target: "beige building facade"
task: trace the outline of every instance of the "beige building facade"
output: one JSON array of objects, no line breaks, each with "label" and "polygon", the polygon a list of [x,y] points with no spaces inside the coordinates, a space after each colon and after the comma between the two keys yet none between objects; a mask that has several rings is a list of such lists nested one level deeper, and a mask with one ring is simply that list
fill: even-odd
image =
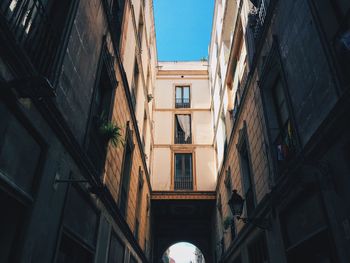
[{"label": "beige building facade", "polygon": [[[154,133],[152,179],[152,188],[156,191],[183,190],[200,191],[211,191],[215,189],[216,180],[215,159],[215,153],[212,144],[213,137],[212,128],[212,118],[210,107],[211,97],[208,82],[208,67],[206,62],[160,62],[158,65],[157,76],[154,95],[154,105],[153,112],[154,120]],[[181,186],[182,183],[189,184]]]}]

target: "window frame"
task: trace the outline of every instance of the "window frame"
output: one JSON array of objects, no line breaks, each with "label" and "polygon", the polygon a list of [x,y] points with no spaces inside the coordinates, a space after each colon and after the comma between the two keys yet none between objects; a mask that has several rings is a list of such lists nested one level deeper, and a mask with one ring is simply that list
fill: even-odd
[{"label": "window frame", "polygon": [[[172,161],[171,159],[172,165],[172,172],[171,185],[170,190],[177,191],[197,191],[196,180],[195,155],[195,154],[194,150],[175,150],[172,155]],[[192,171],[191,169],[192,177],[192,189],[176,189],[175,187],[175,183],[176,163],[176,155],[178,155],[179,154],[189,154],[191,155],[191,159]]]},{"label": "window frame", "polygon": [[[126,192],[126,196],[124,201],[122,199],[122,195],[123,187],[126,187],[128,190],[130,186],[130,181],[132,174],[133,159],[134,149],[135,147],[133,141],[133,133],[130,127],[129,121],[128,121],[126,126],[125,139],[124,138],[125,143],[123,153],[123,158],[121,170],[121,182],[119,187],[118,202],[118,206],[122,215],[126,218],[128,207],[127,203],[128,205],[129,195],[127,190]],[[129,171],[126,172],[125,169],[126,169],[125,164],[127,148],[128,146],[130,150],[130,164]],[[129,177],[127,182],[124,182],[124,179],[125,175]],[[124,183],[128,184],[124,186]],[[122,204],[122,202],[125,202],[125,204]]]},{"label": "window frame", "polygon": [[[250,217],[254,212],[257,205],[256,192],[254,178],[254,174],[253,167],[251,161],[251,157],[250,148],[247,131],[247,125],[245,120],[243,126],[239,131],[239,135],[238,142],[236,146],[238,154],[241,183],[241,187],[244,198],[246,200],[244,204],[244,210],[246,217]],[[247,166],[248,166],[249,171],[248,175],[245,169],[243,169],[243,160]],[[247,190],[246,182],[248,180],[250,185]],[[248,194],[252,196],[249,197],[252,203],[248,203]],[[246,160],[243,159],[244,155],[246,156]]]},{"label": "window frame", "polygon": [[36,197],[40,182],[46,162],[48,150],[48,146],[47,143],[42,136],[33,125],[29,119],[25,116],[23,111],[18,107],[17,103],[13,103],[12,99],[6,98],[0,95],[0,101],[7,109],[19,123],[23,129],[27,132],[38,145],[40,148],[40,153],[31,184],[30,192],[26,191],[12,181],[10,177],[0,170],[0,181],[5,189],[10,192],[15,192],[15,199],[23,205],[26,206],[33,202]]},{"label": "window frame", "polygon": [[[188,144],[192,144],[193,142],[192,125],[192,115],[191,113],[183,112],[184,113],[180,112],[174,114],[174,128],[173,130],[174,134],[173,136],[174,144],[179,145]],[[178,124],[177,115],[185,115],[189,116],[190,133],[190,137],[186,140],[188,141],[183,140],[179,140],[177,135],[179,131],[178,130]],[[179,128],[181,128],[180,126]]]},{"label": "window frame", "polygon": [[[98,145],[102,146],[100,150],[104,151],[101,157],[101,167],[95,167],[95,163],[92,162],[94,166],[96,172],[98,176],[102,176],[104,169],[104,165],[107,155],[107,151],[105,146],[107,146],[107,142],[103,142],[97,135],[96,127],[101,120],[100,119],[101,117],[104,110],[100,113],[95,102],[97,96],[101,89],[110,93],[107,98],[109,103],[106,108],[108,108],[108,112],[105,112],[106,116],[105,115],[106,121],[110,121],[112,118],[113,106],[114,108],[115,95],[118,83],[116,79],[116,74],[114,70],[114,58],[109,50],[107,41],[105,36],[103,36],[102,41],[100,54],[97,68],[97,72],[94,85],[93,91],[91,96],[88,121],[87,121],[84,138],[84,145],[89,157],[89,148],[91,141],[96,140]],[[108,82],[108,87],[102,87],[101,81]],[[99,113],[101,116],[96,116]],[[101,78],[105,77],[105,79]]]},{"label": "window frame", "polygon": [[[191,84],[175,84],[174,87],[174,108],[179,109],[184,109],[191,108],[191,87],[192,89]],[[184,101],[184,88],[188,88],[189,96],[188,101],[187,105]],[[181,102],[179,103],[177,103],[177,92],[176,92],[179,87],[181,90]]]},{"label": "window frame", "polygon": [[[270,146],[267,154],[271,156],[269,159],[269,165],[272,167],[274,183],[277,183],[282,176],[287,167],[294,164],[292,163],[300,151],[300,147],[301,143],[293,109],[286,78],[281,58],[278,41],[276,36],[274,36],[272,45],[265,62],[264,66],[261,71],[261,76],[259,88],[261,96],[264,119],[266,125],[265,129],[268,137],[268,142]],[[291,159],[284,165],[280,165],[278,159],[277,150],[275,146],[277,138],[281,136],[281,131],[279,126],[277,129],[279,129],[277,136],[273,134],[277,132],[275,125],[280,126],[280,122],[273,97],[273,91],[276,81],[280,81],[280,84],[283,91],[287,106],[289,118],[289,121],[293,135],[293,143],[294,148]]]}]

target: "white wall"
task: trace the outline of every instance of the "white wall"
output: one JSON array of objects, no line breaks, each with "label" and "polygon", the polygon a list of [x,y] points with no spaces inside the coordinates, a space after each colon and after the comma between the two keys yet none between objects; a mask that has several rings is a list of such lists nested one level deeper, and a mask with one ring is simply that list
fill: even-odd
[{"label": "white wall", "polygon": [[153,164],[152,181],[151,179],[152,186],[152,190],[157,191],[161,190],[165,191],[166,190],[170,190],[171,180],[171,152],[169,148],[154,148],[154,160]]},{"label": "white wall", "polygon": [[216,186],[216,179],[217,172],[216,174],[215,156],[215,152],[213,148],[196,148],[196,170],[197,190],[200,191],[214,191]]}]

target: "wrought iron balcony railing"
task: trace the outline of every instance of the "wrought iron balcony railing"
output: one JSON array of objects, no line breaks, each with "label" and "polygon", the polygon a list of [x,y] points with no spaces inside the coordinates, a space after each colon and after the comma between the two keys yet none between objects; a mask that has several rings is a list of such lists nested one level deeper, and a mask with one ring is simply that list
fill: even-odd
[{"label": "wrought iron balcony railing", "polygon": [[57,65],[59,53],[61,46],[61,35],[63,31],[64,25],[63,23],[60,28],[54,26],[44,4],[39,0],[3,0],[0,4],[0,13],[6,21],[10,30],[13,34],[17,43],[21,46],[35,68],[39,73],[49,79],[51,83],[56,79],[57,73]]},{"label": "wrought iron balcony railing", "polygon": [[255,11],[256,21],[254,29],[254,36],[256,39],[260,38],[261,30],[264,24],[266,16],[268,4],[267,0],[261,0],[260,4],[257,10]]},{"label": "wrought iron balcony railing", "polygon": [[175,104],[175,108],[190,108],[190,99],[182,98],[176,98]]},{"label": "wrought iron balcony railing", "polygon": [[174,190],[193,190],[193,181],[191,176],[189,175],[187,176],[178,176],[180,177],[175,176],[174,185]]},{"label": "wrought iron balcony railing", "polygon": [[185,138],[185,133],[181,131],[178,131],[175,135],[175,143],[178,144],[191,144],[192,142],[191,134],[189,137]]}]

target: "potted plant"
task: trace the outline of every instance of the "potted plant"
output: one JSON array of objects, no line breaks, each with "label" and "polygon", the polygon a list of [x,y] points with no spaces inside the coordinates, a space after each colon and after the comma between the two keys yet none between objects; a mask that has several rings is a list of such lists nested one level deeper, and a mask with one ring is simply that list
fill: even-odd
[{"label": "potted plant", "polygon": [[111,142],[112,146],[116,147],[120,144],[123,144],[122,136],[121,131],[121,127],[110,121],[108,121],[104,114],[105,113],[102,113],[98,121],[98,131],[102,139],[107,142]]}]

